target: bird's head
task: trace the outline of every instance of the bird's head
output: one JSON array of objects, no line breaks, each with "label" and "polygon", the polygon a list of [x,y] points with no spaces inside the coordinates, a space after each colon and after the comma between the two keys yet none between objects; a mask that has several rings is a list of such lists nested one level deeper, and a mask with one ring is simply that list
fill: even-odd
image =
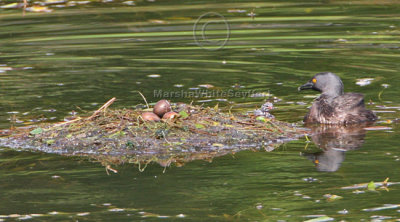
[{"label": "bird's head", "polygon": [[317,74],[311,78],[308,82],[298,88],[299,91],[308,89],[312,89],[320,92],[329,96],[335,97],[343,94],[343,84],[341,80],[338,76],[333,73],[329,72],[323,72]]}]

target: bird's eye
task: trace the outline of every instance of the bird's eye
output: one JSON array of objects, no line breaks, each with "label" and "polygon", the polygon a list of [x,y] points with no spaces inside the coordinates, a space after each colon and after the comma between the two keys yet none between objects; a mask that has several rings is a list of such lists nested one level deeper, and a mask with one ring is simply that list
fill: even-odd
[{"label": "bird's eye", "polygon": [[316,83],[317,81],[314,77],[312,80],[313,83]]}]

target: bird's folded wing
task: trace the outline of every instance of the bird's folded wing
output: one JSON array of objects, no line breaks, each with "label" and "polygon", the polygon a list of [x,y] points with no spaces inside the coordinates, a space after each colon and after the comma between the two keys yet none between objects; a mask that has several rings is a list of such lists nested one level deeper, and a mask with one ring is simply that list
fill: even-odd
[{"label": "bird's folded wing", "polygon": [[364,107],[365,107],[364,102],[364,98],[363,94],[357,93],[346,93],[336,98],[335,98],[333,103],[332,105],[337,108],[335,109],[346,111],[350,111],[357,108]]}]

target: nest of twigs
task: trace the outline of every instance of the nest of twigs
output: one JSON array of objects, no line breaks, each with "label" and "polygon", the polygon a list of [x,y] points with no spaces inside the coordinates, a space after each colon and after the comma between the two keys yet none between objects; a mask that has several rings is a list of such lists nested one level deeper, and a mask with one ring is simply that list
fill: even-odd
[{"label": "nest of twigs", "polygon": [[89,117],[79,117],[70,121],[53,124],[38,125],[33,128],[16,128],[0,139],[0,145],[15,148],[26,148],[48,152],[72,155],[88,155],[102,159],[108,159],[114,163],[131,162],[140,163],[157,162],[164,166],[168,165],[173,162],[184,162],[196,159],[207,159],[227,153],[252,148],[269,148],[275,144],[298,138],[304,132],[291,124],[282,122],[272,119],[256,117],[251,114],[234,114],[221,112],[217,107],[212,108],[185,104],[172,104],[172,110],[179,114],[172,118],[159,121],[145,121],[142,117],[143,112],[152,110],[150,109],[111,109],[107,108],[115,101],[114,97]]}]

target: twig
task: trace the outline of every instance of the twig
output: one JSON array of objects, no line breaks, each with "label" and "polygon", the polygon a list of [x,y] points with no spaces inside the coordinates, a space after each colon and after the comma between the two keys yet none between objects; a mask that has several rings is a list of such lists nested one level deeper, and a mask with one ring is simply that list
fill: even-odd
[{"label": "twig", "polygon": [[23,6],[23,16],[25,16],[27,5],[28,5],[27,0],[23,0],[24,5]]},{"label": "twig", "polygon": [[252,123],[248,123],[237,121],[235,122],[243,125],[250,125],[254,126],[256,124]]},{"label": "twig", "polygon": [[383,181],[382,185],[385,186],[389,185],[388,184],[389,178],[388,176],[385,180],[386,181]]},{"label": "twig", "polygon": [[285,132],[279,128],[276,124],[269,120],[270,121],[266,121],[269,123],[273,126],[281,133]]},{"label": "twig", "polygon": [[146,104],[147,108],[149,109],[150,108],[148,103],[146,99],[143,94],[139,91],[135,90],[134,92],[138,92],[141,96]]},{"label": "twig", "polygon": [[138,168],[140,172],[144,172],[144,171],[146,168],[148,164],[147,162],[143,168],[141,168],[141,164],[139,160],[138,167]]},{"label": "twig", "polygon": [[307,149],[310,143],[307,142],[304,148],[304,150],[308,150]]},{"label": "twig", "polygon": [[238,131],[263,131],[267,130],[268,131],[273,132],[273,130],[269,128],[263,127],[257,127],[259,128],[253,127],[243,127],[243,129],[238,129]]},{"label": "twig", "polygon": [[231,106],[230,107],[228,111],[229,115],[232,116],[232,112],[231,111],[233,107],[233,105]]},{"label": "twig", "polygon": [[101,107],[93,113],[94,114],[89,117],[86,119],[90,120],[97,116],[99,113],[107,109],[116,99],[114,96],[112,99],[111,99],[107,102]]},{"label": "twig", "polygon": [[169,144],[172,144],[167,140],[166,135],[164,132],[165,131],[162,131],[163,137],[165,141]]},{"label": "twig", "polygon": [[217,134],[211,133],[204,131],[197,130],[192,127],[189,127],[189,130],[195,133],[203,134],[206,135],[217,136]]},{"label": "twig", "polygon": [[378,98],[382,103],[382,99],[381,96],[384,90],[383,88],[378,94]]},{"label": "twig", "polygon": [[118,171],[110,167],[112,166],[108,165],[107,165],[105,169],[106,169],[106,171],[107,175],[111,175],[109,174],[109,170],[113,172],[114,173],[118,173]]},{"label": "twig", "polygon": [[78,117],[75,119],[64,122],[58,123],[59,124],[54,124],[51,128],[57,127],[60,126],[67,124],[69,124],[80,120],[83,118]]}]

